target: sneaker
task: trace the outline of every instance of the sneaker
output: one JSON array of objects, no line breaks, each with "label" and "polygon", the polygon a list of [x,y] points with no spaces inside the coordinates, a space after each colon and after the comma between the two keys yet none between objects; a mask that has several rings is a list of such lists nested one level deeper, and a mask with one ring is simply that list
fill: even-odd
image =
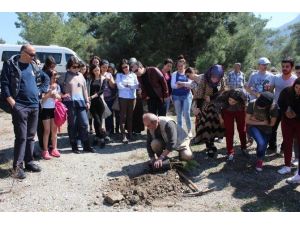
[{"label": "sneaker", "polygon": [[286,174],[291,173],[291,168],[286,166],[284,166],[276,172],[278,172],[278,173],[282,175]]},{"label": "sneaker", "polygon": [[32,162],[29,163],[25,165],[25,169],[28,171],[35,172],[41,172],[41,167],[38,165]]},{"label": "sneaker", "polygon": [[263,161],[261,160],[257,160],[256,165],[256,169],[259,173],[260,172],[263,170]]},{"label": "sneaker", "polygon": [[50,154],[51,154],[51,156],[59,158],[57,157],[60,157],[60,151],[59,153],[58,149],[53,149]]},{"label": "sneaker", "polygon": [[193,134],[191,130],[188,132],[188,137],[191,138],[193,138]]},{"label": "sneaker", "polygon": [[45,160],[50,160],[52,158],[49,153],[49,151],[42,151],[42,158]]},{"label": "sneaker", "polygon": [[293,166],[298,167],[299,163],[298,164],[298,159],[295,159],[291,162]]},{"label": "sneaker", "polygon": [[78,148],[77,144],[73,144],[72,147],[72,152],[76,154],[81,154],[81,152]]},{"label": "sneaker", "polygon": [[107,135],[104,139],[106,143],[111,141],[110,137],[108,136]]},{"label": "sneaker", "polygon": [[296,175],[287,179],[286,182],[290,184],[300,184],[300,175],[296,174]]},{"label": "sneaker", "polygon": [[248,148],[253,145],[254,140],[252,139],[254,138],[248,138],[246,145],[247,149]]},{"label": "sneaker", "polygon": [[124,144],[128,144],[128,140],[125,136],[122,140],[122,141]]},{"label": "sneaker", "polygon": [[93,134],[93,129],[90,129],[89,132],[91,134]]},{"label": "sneaker", "polygon": [[230,154],[229,156],[228,154],[227,160],[229,161],[233,161],[234,159],[234,154]]},{"label": "sneaker", "polygon": [[26,177],[26,175],[23,169],[19,167],[17,167],[13,169],[12,173],[12,177],[16,178],[17,179],[25,179]]},{"label": "sneaker", "polygon": [[216,138],[215,141],[219,143],[223,143],[223,138]]}]

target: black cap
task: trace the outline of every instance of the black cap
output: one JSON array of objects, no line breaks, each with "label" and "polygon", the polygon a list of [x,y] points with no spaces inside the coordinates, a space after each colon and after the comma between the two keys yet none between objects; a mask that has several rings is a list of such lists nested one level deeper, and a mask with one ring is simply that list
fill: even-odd
[{"label": "black cap", "polygon": [[270,92],[266,91],[267,92],[262,92],[258,98],[257,99],[255,103],[257,106],[262,107],[266,107],[272,105],[272,104],[274,100],[274,94]]}]

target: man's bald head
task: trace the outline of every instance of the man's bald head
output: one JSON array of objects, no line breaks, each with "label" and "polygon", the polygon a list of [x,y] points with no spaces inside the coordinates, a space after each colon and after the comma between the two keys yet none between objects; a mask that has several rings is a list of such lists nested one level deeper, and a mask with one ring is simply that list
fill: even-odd
[{"label": "man's bald head", "polygon": [[157,128],[159,119],[155,114],[151,113],[145,113],[143,116],[143,122],[146,127],[150,130],[155,130]]},{"label": "man's bald head", "polygon": [[20,61],[24,63],[31,63],[34,58],[35,58],[36,54],[36,52],[33,46],[29,44],[25,44],[21,46],[20,52],[21,58],[20,56]]}]

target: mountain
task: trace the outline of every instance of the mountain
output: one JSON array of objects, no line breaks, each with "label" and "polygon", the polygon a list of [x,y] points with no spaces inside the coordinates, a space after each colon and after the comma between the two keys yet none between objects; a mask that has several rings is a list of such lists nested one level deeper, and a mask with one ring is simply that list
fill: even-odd
[{"label": "mountain", "polygon": [[277,30],[279,31],[278,35],[281,36],[290,36],[291,32],[291,29],[289,28],[292,24],[293,25],[297,23],[300,23],[300,13],[296,18],[289,22],[281,26],[276,29]]}]

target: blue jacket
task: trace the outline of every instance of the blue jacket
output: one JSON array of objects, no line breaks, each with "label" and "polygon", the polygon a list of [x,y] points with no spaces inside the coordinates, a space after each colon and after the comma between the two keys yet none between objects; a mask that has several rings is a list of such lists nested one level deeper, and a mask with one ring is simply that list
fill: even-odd
[{"label": "blue jacket", "polygon": [[[4,62],[2,71],[1,76],[1,94],[3,99],[7,99],[6,98],[11,96],[11,97],[15,98],[19,92],[20,88],[21,77],[22,75],[21,71],[19,68],[18,61],[20,57],[20,55],[15,55],[10,58],[10,59],[5,62]],[[33,70],[36,77],[36,83],[39,90],[39,96],[41,99],[41,94],[47,92],[49,87],[50,81],[50,80],[49,76],[42,71],[35,63],[32,63]]]}]

